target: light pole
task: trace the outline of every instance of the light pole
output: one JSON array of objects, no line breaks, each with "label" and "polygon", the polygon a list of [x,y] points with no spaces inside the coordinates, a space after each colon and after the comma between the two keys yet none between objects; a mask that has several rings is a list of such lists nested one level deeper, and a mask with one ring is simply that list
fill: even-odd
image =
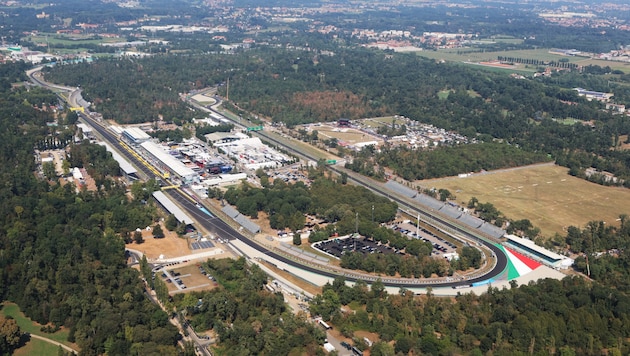
[{"label": "light pole", "polygon": [[374,205],[371,206],[372,218],[372,222],[374,222]]}]

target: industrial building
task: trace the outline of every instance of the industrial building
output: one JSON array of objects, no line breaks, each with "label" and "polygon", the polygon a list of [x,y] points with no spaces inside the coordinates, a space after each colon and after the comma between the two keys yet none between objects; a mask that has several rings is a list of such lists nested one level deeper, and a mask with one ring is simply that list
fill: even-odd
[{"label": "industrial building", "polygon": [[292,160],[287,156],[265,145],[258,137],[254,137],[227,143],[215,144],[214,146],[225,151],[228,156],[235,158],[247,169],[252,170],[256,170],[259,168],[274,168],[290,162]]},{"label": "industrial building", "polygon": [[600,101],[606,102],[610,100],[614,95],[613,93],[607,93],[601,92],[591,91],[581,88],[574,88],[577,92],[579,96],[583,96],[588,100],[590,101],[594,99]]}]

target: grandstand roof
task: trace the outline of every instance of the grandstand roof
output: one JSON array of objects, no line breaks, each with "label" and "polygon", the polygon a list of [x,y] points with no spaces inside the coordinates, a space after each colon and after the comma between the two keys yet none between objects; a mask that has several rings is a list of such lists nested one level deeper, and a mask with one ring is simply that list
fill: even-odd
[{"label": "grandstand roof", "polygon": [[176,205],[161,191],[156,191],[153,193],[153,197],[170,213],[174,215],[177,220],[181,223],[188,224],[193,224],[193,219],[191,218]]},{"label": "grandstand roof", "polygon": [[444,205],[442,209],[440,211],[448,216],[456,219],[460,217],[462,214],[462,212],[457,208],[446,205]]},{"label": "grandstand roof", "polygon": [[414,200],[427,207],[437,210],[441,209],[444,205],[444,203],[427,195],[423,194],[418,194],[414,199]]},{"label": "grandstand roof", "polygon": [[225,213],[238,223],[244,228],[253,233],[257,233],[261,230],[260,226],[254,223],[248,218],[240,213],[232,207],[227,205],[221,209]]},{"label": "grandstand roof", "polygon": [[138,142],[149,140],[151,137],[144,131],[139,128],[135,127],[130,127],[123,130],[123,134],[124,134],[133,140],[133,141]]},{"label": "grandstand roof", "polygon": [[390,180],[383,184],[386,188],[400,194],[408,197],[412,197],[418,194],[417,191],[414,190],[394,181]]},{"label": "grandstand roof", "polygon": [[181,162],[172,156],[167,152],[159,145],[155,143],[150,141],[145,141],[140,146],[164,164],[171,170],[176,174],[186,180],[192,180],[196,173]]},{"label": "grandstand roof", "polygon": [[240,214],[236,209],[229,205],[227,205],[223,207],[222,211],[227,215],[232,218],[234,218]]},{"label": "grandstand roof", "polygon": [[129,161],[128,161],[116,151],[108,144],[104,142],[101,143],[105,146],[105,147],[107,151],[111,153],[113,158],[119,163],[120,168],[124,173],[128,175],[137,173],[137,170],[131,165]]},{"label": "grandstand roof", "polygon": [[493,237],[498,238],[502,237],[505,235],[506,231],[490,223],[486,222],[480,227],[479,226],[479,230]]},{"label": "grandstand roof", "polygon": [[517,245],[521,245],[546,257],[555,260],[563,260],[567,258],[567,257],[561,255],[537,245],[531,240],[523,238],[513,235],[506,235],[506,238],[513,243]]},{"label": "grandstand roof", "polygon": [[466,214],[462,214],[458,220],[468,226],[476,229],[480,227],[485,221],[476,217]]}]

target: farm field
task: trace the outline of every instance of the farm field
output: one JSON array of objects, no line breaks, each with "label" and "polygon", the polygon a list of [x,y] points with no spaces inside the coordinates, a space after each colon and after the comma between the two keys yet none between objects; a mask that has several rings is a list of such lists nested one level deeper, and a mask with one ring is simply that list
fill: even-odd
[{"label": "farm field", "polygon": [[476,174],[465,178],[452,177],[415,182],[424,187],[446,188],[456,196],[456,201],[465,206],[471,197],[475,197],[481,202],[491,202],[506,216],[511,219],[529,219],[535,227],[540,228],[543,236],[550,237],[557,233],[565,236],[567,227],[572,225],[582,228],[591,220],[602,220],[609,224],[618,224],[617,220],[621,214],[630,214],[630,190],[616,187],[606,187],[568,175],[568,169],[550,164],[544,164]]}]

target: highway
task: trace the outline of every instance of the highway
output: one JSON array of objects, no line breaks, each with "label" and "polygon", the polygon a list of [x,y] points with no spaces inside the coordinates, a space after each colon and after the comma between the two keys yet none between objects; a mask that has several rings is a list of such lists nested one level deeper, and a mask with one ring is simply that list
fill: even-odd
[{"label": "highway", "polygon": [[[272,251],[241,234],[231,226],[219,218],[205,214],[196,206],[197,202],[179,188],[164,190],[165,194],[177,201],[186,212],[196,219],[198,224],[206,230],[218,236],[231,240],[238,239],[263,254],[294,267],[331,278],[342,276],[347,280],[353,282],[358,280],[375,281],[377,277],[352,271],[336,272],[316,268],[285,257]],[[507,266],[507,256],[492,243],[473,235],[459,226],[446,220],[423,211],[419,211],[425,216],[428,215],[445,225],[483,244],[492,251],[496,257],[496,263],[489,273],[471,279],[438,283],[427,283],[421,279],[402,279],[388,278],[382,282],[385,286],[401,288],[452,287],[469,285],[474,283],[487,281],[501,274]],[[147,178],[159,179],[163,182],[161,174],[151,167],[136,154],[123,145],[120,139],[99,122],[84,113],[76,112],[82,121],[94,128],[100,136],[116,149],[139,169]],[[381,189],[370,185],[353,176],[348,175],[350,179],[363,186],[389,198],[414,211],[419,210],[400,199]],[[262,132],[256,132],[265,139],[310,160],[318,161],[316,159],[285,145]],[[49,85],[34,76],[34,72],[30,71],[29,76],[33,82],[39,85],[48,87]],[[75,101],[77,88],[68,98]],[[330,168],[339,173],[338,169],[331,167]],[[74,106],[75,102],[68,103]]]}]

